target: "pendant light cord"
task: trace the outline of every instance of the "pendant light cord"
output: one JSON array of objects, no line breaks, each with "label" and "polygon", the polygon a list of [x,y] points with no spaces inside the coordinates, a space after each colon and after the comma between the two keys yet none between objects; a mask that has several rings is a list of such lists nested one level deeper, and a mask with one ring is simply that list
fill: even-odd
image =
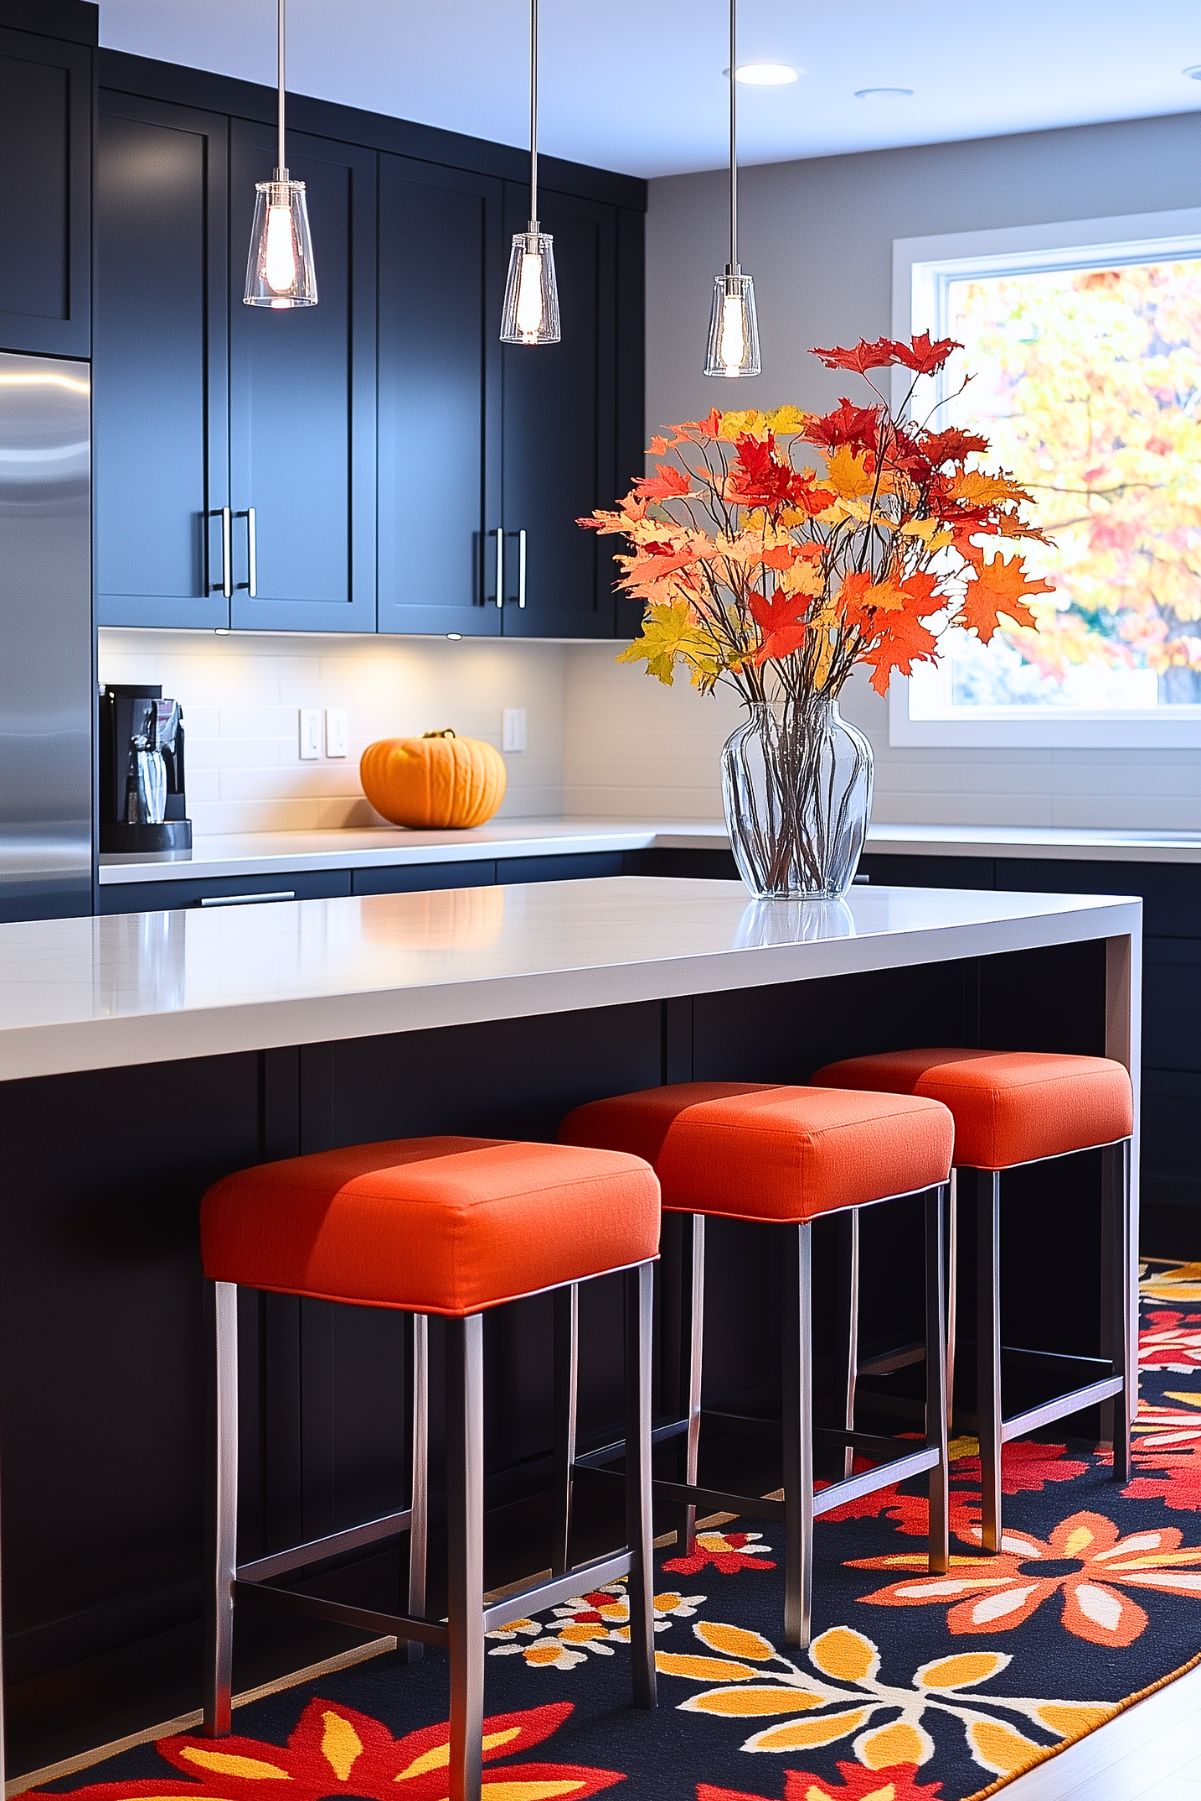
[{"label": "pendant light cord", "polygon": [[286,179],[285,98],[285,18],[286,0],[277,0],[277,56],[278,114],[277,171],[280,179]]},{"label": "pendant light cord", "polygon": [[531,168],[530,191],[530,221],[531,231],[536,230],[538,219],[538,162],[537,139],[538,107],[538,8],[539,0],[531,0],[530,104],[530,148]]},{"label": "pendant light cord", "polygon": [[736,272],[738,267],[737,238],[737,124],[736,113],[736,28],[737,0],[730,0],[729,87],[730,195],[730,273]]}]

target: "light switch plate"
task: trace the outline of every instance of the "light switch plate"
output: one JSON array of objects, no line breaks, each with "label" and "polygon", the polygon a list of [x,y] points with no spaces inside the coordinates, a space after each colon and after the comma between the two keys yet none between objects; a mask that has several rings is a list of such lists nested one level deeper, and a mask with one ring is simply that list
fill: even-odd
[{"label": "light switch plate", "polygon": [[299,712],[299,740],[298,753],[301,760],[317,760],[321,757],[322,723],[321,710],[316,708],[301,708]]},{"label": "light switch plate", "polygon": [[328,759],[342,759],[348,756],[349,727],[347,710],[343,708],[326,708],[325,713],[325,753]]},{"label": "light switch plate", "polygon": [[502,712],[502,750],[509,752],[524,752],[527,747],[527,716],[525,708],[504,708]]}]

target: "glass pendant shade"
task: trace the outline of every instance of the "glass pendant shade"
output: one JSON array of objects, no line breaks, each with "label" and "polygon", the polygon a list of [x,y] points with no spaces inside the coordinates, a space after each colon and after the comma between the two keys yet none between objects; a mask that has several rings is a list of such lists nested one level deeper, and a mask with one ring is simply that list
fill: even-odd
[{"label": "glass pendant shade", "polygon": [[317,305],[318,293],[304,182],[289,179],[286,170],[279,170],[274,179],[256,184],[256,201],[243,302],[251,306],[285,309]]},{"label": "glass pendant shade", "polygon": [[758,375],[761,371],[760,351],[753,278],[735,268],[715,277],[705,370],[704,375],[714,377],[741,377]]},{"label": "glass pendant shade", "polygon": [[533,227],[529,231],[514,234],[502,313],[501,342],[524,345],[554,344],[560,341],[560,315],[552,236]]}]

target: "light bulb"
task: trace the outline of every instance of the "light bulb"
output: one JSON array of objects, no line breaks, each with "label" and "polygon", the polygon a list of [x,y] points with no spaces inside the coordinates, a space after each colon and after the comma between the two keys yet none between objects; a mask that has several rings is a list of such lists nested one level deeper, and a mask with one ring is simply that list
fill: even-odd
[{"label": "light bulb", "polygon": [[517,300],[516,319],[518,332],[524,337],[535,339],[542,329],[543,322],[542,269],[542,255],[527,249],[522,256]]},{"label": "light bulb", "polygon": [[296,284],[297,265],[290,204],[272,204],[268,210],[264,259],[264,274],[267,285],[276,294],[288,293]]},{"label": "light bulb", "polygon": [[719,357],[722,364],[727,370],[740,370],[746,359],[746,345],[744,308],[741,294],[727,294],[723,297]]}]

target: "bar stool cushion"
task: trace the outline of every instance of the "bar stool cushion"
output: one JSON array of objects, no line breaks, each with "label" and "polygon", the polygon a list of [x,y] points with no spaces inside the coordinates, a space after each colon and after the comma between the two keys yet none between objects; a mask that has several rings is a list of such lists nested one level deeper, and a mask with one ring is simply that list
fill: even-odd
[{"label": "bar stool cushion", "polygon": [[586,1104],[567,1116],[559,1133],[566,1142],[626,1151],[652,1165],[661,1183],[664,1209],[736,1218],[799,1223],[824,1213],[940,1184],[948,1180],[953,1136],[952,1118],[940,1103],[903,1095],[883,1097],[827,1088],[697,1081],[660,1087]]},{"label": "bar stool cushion", "polygon": [[657,1255],[660,1217],[658,1183],[650,1167],[633,1156],[552,1144],[457,1137],[427,1137],[358,1145],[262,1165],[228,1176],[209,1190],[202,1204],[202,1253],[205,1275],[214,1280],[278,1292],[425,1314],[465,1316],[521,1296],[649,1260]]},{"label": "bar stool cushion", "polygon": [[1132,1134],[1133,1104],[1130,1077],[1124,1066],[1110,1059],[1064,1054],[995,1051],[961,1048],[928,1048],[875,1055],[829,1064],[814,1079],[846,1087],[926,1096],[943,1102],[955,1120],[955,1162],[958,1166],[995,1170],[1119,1140]]}]

